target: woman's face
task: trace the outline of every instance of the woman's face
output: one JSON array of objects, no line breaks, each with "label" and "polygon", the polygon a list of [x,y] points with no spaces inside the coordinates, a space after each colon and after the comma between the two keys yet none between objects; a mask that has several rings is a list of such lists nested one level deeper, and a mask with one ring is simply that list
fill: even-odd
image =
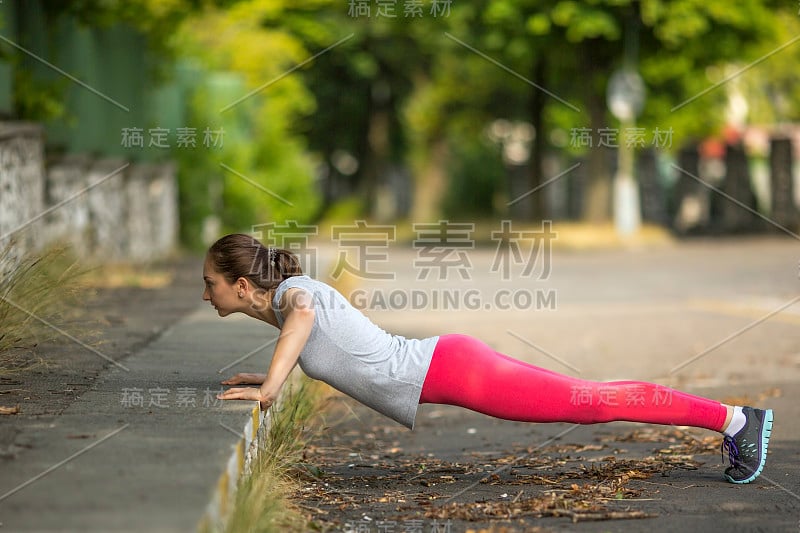
[{"label": "woman's face", "polygon": [[219,316],[223,317],[239,310],[241,303],[241,299],[238,295],[239,290],[236,283],[229,283],[222,274],[215,271],[213,264],[207,256],[205,259],[203,271],[203,277],[205,285],[203,296],[203,301],[209,301],[218,312]]}]

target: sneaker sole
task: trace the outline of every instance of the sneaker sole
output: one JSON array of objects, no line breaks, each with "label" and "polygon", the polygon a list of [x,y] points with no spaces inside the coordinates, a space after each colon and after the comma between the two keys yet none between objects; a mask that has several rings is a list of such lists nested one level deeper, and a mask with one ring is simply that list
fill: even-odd
[{"label": "sneaker sole", "polygon": [[761,432],[761,456],[758,468],[756,470],[752,475],[745,479],[741,480],[735,480],[726,474],[725,476],[728,481],[735,484],[746,484],[751,482],[757,478],[761,473],[765,465],[767,454],[768,444],[773,424],[773,409],[766,409]]}]

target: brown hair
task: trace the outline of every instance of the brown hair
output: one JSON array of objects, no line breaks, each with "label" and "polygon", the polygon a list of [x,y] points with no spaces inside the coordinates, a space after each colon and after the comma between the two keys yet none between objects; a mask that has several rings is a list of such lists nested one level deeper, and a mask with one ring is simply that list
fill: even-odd
[{"label": "brown hair", "polygon": [[216,271],[224,276],[229,283],[233,283],[240,278],[246,278],[257,287],[267,290],[273,290],[284,280],[293,276],[304,275],[297,256],[290,251],[283,249],[265,246],[259,241],[253,237],[245,234],[230,234],[219,239],[208,249],[208,255]]}]

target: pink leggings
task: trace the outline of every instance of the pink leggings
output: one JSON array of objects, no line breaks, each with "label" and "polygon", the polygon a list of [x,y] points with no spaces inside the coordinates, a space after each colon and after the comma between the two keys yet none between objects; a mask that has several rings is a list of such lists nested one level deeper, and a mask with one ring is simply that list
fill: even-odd
[{"label": "pink leggings", "polygon": [[629,421],[668,425],[681,425],[705,428],[722,432],[728,410],[720,402],[680,392],[657,384],[633,381],[597,382],[578,379],[557,373],[516,360],[493,350],[482,342],[469,336],[452,334],[440,336],[435,348],[432,361],[424,382],[420,403],[429,403],[454,405],[503,419],[530,422],[566,422],[584,424],[615,421]]}]

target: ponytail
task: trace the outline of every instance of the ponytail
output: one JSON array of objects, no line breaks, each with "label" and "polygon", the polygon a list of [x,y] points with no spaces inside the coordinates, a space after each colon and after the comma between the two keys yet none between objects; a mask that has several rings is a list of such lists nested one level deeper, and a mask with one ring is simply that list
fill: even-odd
[{"label": "ponytail", "polygon": [[229,283],[233,283],[240,278],[246,278],[257,287],[267,290],[275,289],[281,282],[290,277],[303,275],[299,260],[295,254],[288,250],[265,246],[255,238],[244,234],[233,234],[222,237],[209,248],[208,255],[216,271],[223,275]]}]

